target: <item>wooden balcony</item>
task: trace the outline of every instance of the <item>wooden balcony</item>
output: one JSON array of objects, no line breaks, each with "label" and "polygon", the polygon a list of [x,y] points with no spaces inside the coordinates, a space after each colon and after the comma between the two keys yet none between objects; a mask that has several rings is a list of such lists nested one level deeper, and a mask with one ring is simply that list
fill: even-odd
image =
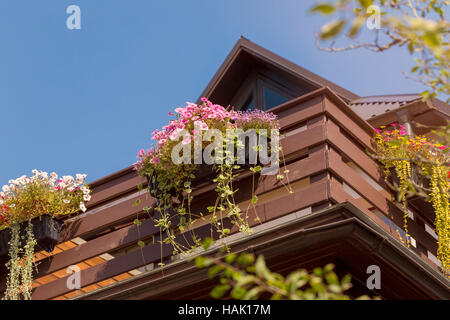
[{"label": "wooden balcony", "polygon": [[[373,130],[369,124],[357,116],[341,99],[325,87],[276,107],[273,111],[279,115],[285,137],[281,140],[294,193],[289,195],[274,176],[261,176],[256,190],[259,200],[256,211],[261,223],[254,221],[254,213],[250,220],[255,229],[255,234],[247,238],[232,229],[230,239],[233,250],[246,250],[250,247],[257,252],[265,252],[275,258],[275,243],[284,243],[283,248],[292,247],[290,267],[301,256],[305,266],[312,266],[323,261],[333,252],[337,252],[340,260],[348,267],[361,257],[370,262],[372,258],[387,266],[386,279],[391,279],[393,293],[389,297],[402,298],[401,291],[414,298],[450,298],[448,282],[439,272],[436,264],[430,257],[436,256],[437,244],[428,226],[432,226],[432,211],[413,211],[413,218],[408,221],[409,232],[413,240],[409,248],[402,244],[396,225],[400,229],[403,224],[403,213],[399,205],[392,202],[392,193],[386,188],[380,167],[369,155]],[[169,296],[168,288],[172,288],[172,298],[191,297],[180,293],[180,285],[188,286],[206,281],[190,262],[172,258],[172,249],[167,245],[160,247],[160,232],[151,219],[144,219],[143,208],[152,206],[155,201],[146,190],[138,191],[138,185],[147,183],[130,167],[92,183],[93,196],[86,213],[65,223],[59,245],[52,254],[40,252],[36,255],[39,261],[32,299],[107,298],[160,298]],[[237,186],[240,190],[236,199],[241,207],[245,208],[251,197],[249,171],[240,175]],[[193,210],[201,210],[214,192],[214,185],[203,185],[194,190]],[[81,270],[81,288],[76,290],[68,289],[66,268],[76,264]],[[151,285],[152,290],[141,290],[133,296],[124,296],[124,292],[138,285]],[[363,235],[373,231],[380,235],[380,242],[361,241]],[[162,257],[166,264],[164,274],[156,268]],[[144,220],[139,229],[132,222],[139,216]],[[136,244],[140,239],[147,244],[141,250]],[[4,291],[6,277],[2,275],[0,286]],[[279,270],[288,270],[287,266],[278,265]],[[183,282],[175,275],[184,273]],[[393,263],[394,255],[399,262],[400,266]],[[399,272],[409,273],[401,279]],[[133,206],[138,198],[141,204]],[[199,233],[205,227],[199,224]],[[365,270],[358,275],[363,279]],[[420,276],[422,280],[411,280]]]}]

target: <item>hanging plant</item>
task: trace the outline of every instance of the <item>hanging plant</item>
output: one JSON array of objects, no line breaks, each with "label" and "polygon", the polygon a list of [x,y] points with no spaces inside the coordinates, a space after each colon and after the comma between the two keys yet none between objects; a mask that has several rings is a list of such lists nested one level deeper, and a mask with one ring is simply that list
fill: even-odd
[{"label": "hanging plant", "polygon": [[397,191],[397,201],[402,203],[404,214],[404,228],[409,246],[409,237],[407,223],[408,214],[407,209],[408,198],[413,195],[420,195],[432,204],[435,214],[435,226],[438,237],[438,258],[441,262],[443,273],[448,276],[450,275],[450,223],[449,200],[449,182],[450,174],[448,164],[448,147],[441,144],[437,144],[423,136],[408,137],[404,126],[394,123],[387,128],[377,129],[374,140],[376,148],[375,158],[379,160],[383,166],[385,173],[385,182]]},{"label": "hanging plant", "polygon": [[3,299],[18,300],[22,299],[26,300],[31,299],[31,293],[33,278],[34,255],[36,247],[51,252],[59,239],[59,235],[63,222],[59,218],[65,215],[75,214],[81,211],[86,211],[85,202],[90,200],[90,191],[85,181],[86,175],[82,174],[77,174],[75,179],[69,175],[58,178],[57,173],[49,173],[33,170],[33,176],[29,177],[25,176],[9,181],[9,185],[4,185],[0,194],[0,256],[4,255],[10,260],[5,264],[8,270],[7,287]]},{"label": "hanging plant", "polygon": [[[204,214],[191,212],[192,194],[193,189],[198,183],[206,181],[216,184],[216,199],[206,208],[210,216],[211,234],[216,231],[220,239],[230,233],[230,229],[226,225],[225,220],[236,226],[242,232],[251,233],[247,212],[258,202],[255,190],[258,174],[265,170],[278,170],[279,162],[278,158],[279,150],[278,135],[279,125],[276,115],[260,110],[238,111],[220,106],[202,98],[202,104],[187,103],[185,107],[175,109],[175,113],[169,112],[169,116],[174,116],[167,126],[153,132],[154,146],[147,151],[143,150],[139,151],[135,168],[140,175],[147,178],[150,194],[157,199],[154,219],[162,234],[165,234],[165,243],[173,246],[174,254],[185,253],[200,245],[201,240],[194,232],[192,226],[200,219],[205,220]],[[237,190],[233,185],[239,171],[246,168],[252,172],[252,200],[245,213],[236,203],[234,197]],[[189,242],[185,236],[183,245],[175,241],[177,232],[183,234],[188,231],[191,236]]]}]

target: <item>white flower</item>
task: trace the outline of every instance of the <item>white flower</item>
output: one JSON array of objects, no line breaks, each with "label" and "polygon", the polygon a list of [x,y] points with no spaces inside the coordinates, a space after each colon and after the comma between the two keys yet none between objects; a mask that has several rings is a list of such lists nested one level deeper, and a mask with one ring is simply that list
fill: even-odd
[{"label": "white flower", "polygon": [[80,183],[84,182],[85,179],[87,175],[85,174],[76,174],[76,179],[78,183]]},{"label": "white flower", "polygon": [[72,176],[63,176],[63,178],[62,178],[65,184],[69,184],[73,183],[74,179]]},{"label": "white flower", "polygon": [[15,204],[11,204],[10,206],[11,208],[15,207]]},{"label": "white flower", "polygon": [[0,205],[2,205],[4,203],[3,200],[0,200]]},{"label": "white flower", "polygon": [[80,189],[85,195],[90,193],[90,191],[87,187],[83,185],[83,186],[80,187]]},{"label": "white flower", "polygon": [[4,185],[2,188],[3,192],[5,192],[5,193],[9,191],[10,189],[8,185]]},{"label": "white flower", "polygon": [[88,209],[86,208],[84,203],[82,201],[80,204],[80,209],[84,212]]},{"label": "white flower", "polygon": [[35,176],[36,175],[40,172],[36,169],[33,169],[32,172]]},{"label": "white flower", "polygon": [[53,173],[50,173],[50,177],[53,179],[57,179],[58,177],[58,176],[55,172],[51,172]]},{"label": "white flower", "polygon": [[86,201],[90,201],[91,200],[91,196],[89,194],[85,194],[83,197],[83,200]]},{"label": "white flower", "polygon": [[63,202],[67,204],[71,202],[70,201],[66,199],[64,199]]},{"label": "white flower", "polygon": [[21,176],[19,179],[18,177],[19,184],[24,185],[26,184],[26,177],[27,179],[26,175]]}]

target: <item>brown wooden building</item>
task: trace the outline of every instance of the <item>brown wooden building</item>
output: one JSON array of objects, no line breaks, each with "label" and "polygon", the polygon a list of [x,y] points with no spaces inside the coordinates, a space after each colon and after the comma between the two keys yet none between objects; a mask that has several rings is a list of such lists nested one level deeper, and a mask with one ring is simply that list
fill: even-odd
[{"label": "brown wooden building", "polygon": [[[354,287],[351,294],[378,295],[385,299],[450,299],[449,281],[440,273],[436,255],[437,243],[434,231],[434,215],[431,206],[420,199],[409,202],[409,231],[412,237],[409,248],[400,241],[403,214],[400,205],[392,201],[392,193],[386,186],[379,166],[368,154],[374,127],[397,121],[404,122],[412,133],[423,134],[428,132],[416,124],[443,125],[449,120],[450,106],[437,100],[425,104],[417,94],[361,97],[241,37],[202,94],[213,102],[225,105],[265,107],[279,116],[284,136],[282,142],[294,193],[286,193],[274,176],[261,176],[257,189],[259,199],[257,211],[262,223],[254,223],[254,235],[234,233],[226,239],[234,252],[245,250],[264,255],[271,269],[283,274],[302,267],[309,268],[334,263],[339,274],[352,273]],[[139,231],[132,221],[147,207],[151,207],[155,201],[146,190],[138,190],[138,184],[147,184],[130,166],[92,183],[93,195],[86,213],[66,221],[59,244],[53,253],[40,252],[32,299],[206,299],[215,283],[208,280],[206,271],[198,269],[184,258],[172,258],[172,248],[166,246],[162,252],[166,265],[163,272],[156,266],[160,260],[159,230],[151,219],[144,219]],[[381,289],[371,291],[366,287],[367,269],[371,265],[378,265],[381,271]],[[244,172],[239,176],[237,201],[244,205],[251,199],[248,190],[250,174]],[[75,264],[80,268],[81,289],[70,289],[67,285],[67,267]],[[199,207],[214,192],[211,183],[196,186],[194,207]],[[136,243],[141,239],[147,244],[141,251]],[[142,200],[138,206],[133,206],[137,199]],[[5,287],[4,275],[0,286]]]}]

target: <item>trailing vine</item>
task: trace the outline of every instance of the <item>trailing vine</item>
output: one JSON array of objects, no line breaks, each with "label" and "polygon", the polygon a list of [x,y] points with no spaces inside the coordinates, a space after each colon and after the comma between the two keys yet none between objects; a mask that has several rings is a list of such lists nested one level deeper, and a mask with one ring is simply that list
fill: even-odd
[{"label": "trailing vine", "polygon": [[[437,256],[441,264],[442,271],[446,276],[450,276],[450,221],[449,198],[449,172],[448,147],[430,140],[423,136],[411,137],[407,136],[404,126],[394,123],[388,128],[382,127],[378,129],[374,139],[376,150],[374,157],[380,161],[384,169],[386,183],[397,191],[397,201],[401,202],[404,214],[404,230],[406,235],[408,247],[410,240],[407,224],[408,216],[407,201],[412,196],[419,195],[432,204],[435,214],[435,226],[438,237],[438,243]],[[393,177],[392,184],[389,177]],[[398,178],[398,185],[394,182]]]},{"label": "trailing vine", "polygon": [[9,243],[9,255],[10,259],[6,266],[8,270],[7,287],[3,299],[8,300],[19,300],[21,292],[21,271],[20,262],[21,264],[20,253],[21,250],[20,245],[20,226],[17,224],[13,224],[10,228],[11,239]]}]

